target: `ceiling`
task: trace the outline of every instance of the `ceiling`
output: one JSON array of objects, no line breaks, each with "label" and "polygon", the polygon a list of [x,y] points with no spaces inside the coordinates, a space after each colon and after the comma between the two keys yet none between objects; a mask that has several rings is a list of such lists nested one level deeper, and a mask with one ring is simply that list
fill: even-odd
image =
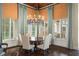
[{"label": "ceiling", "polygon": [[53,3],[24,3],[31,6],[35,8],[39,8],[38,9],[48,5]]}]

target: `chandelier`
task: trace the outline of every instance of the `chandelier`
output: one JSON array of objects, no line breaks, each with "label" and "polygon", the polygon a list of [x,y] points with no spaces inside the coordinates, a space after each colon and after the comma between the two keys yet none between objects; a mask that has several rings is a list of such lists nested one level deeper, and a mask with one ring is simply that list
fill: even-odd
[{"label": "chandelier", "polygon": [[39,16],[35,15],[30,15],[28,16],[27,17],[27,23],[30,23],[28,24],[33,23],[44,23],[44,16],[38,15]]},{"label": "chandelier", "polygon": [[[38,13],[39,11],[37,13],[38,15],[28,15],[27,18],[27,23],[44,23],[44,16],[43,16],[39,14]],[[39,10],[39,6],[38,2],[36,5],[36,9]]]}]

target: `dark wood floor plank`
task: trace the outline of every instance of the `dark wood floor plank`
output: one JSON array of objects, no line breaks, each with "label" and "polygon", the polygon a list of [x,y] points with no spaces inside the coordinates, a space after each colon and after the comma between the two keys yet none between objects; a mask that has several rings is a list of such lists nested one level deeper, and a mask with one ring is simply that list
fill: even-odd
[{"label": "dark wood floor plank", "polygon": [[30,50],[30,51],[22,49],[21,47],[15,47],[7,49],[6,50],[6,56],[78,56],[79,55],[79,51],[70,49],[57,46],[53,45],[51,45],[49,49],[45,51],[42,50],[37,48],[37,50],[35,51]]}]

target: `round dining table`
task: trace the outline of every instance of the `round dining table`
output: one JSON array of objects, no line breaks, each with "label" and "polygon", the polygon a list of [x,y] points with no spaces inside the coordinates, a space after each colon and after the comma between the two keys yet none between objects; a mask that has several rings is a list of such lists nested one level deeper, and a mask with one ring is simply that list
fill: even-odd
[{"label": "round dining table", "polygon": [[43,37],[31,37],[30,40],[30,44],[35,45],[34,50],[37,50],[37,46],[43,44]]}]

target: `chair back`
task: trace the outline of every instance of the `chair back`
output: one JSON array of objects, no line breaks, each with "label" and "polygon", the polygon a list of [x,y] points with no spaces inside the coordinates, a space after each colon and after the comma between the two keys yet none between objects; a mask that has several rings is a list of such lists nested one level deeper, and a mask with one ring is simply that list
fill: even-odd
[{"label": "chair back", "polygon": [[48,49],[51,41],[52,35],[53,34],[48,34],[50,35],[47,35],[46,39],[44,41],[44,49]]},{"label": "chair back", "polygon": [[22,35],[22,43],[23,49],[29,49],[30,45],[30,41],[28,36],[26,35]]},{"label": "chair back", "polygon": [[22,35],[20,33],[18,36],[18,44],[21,45],[22,45]]}]

